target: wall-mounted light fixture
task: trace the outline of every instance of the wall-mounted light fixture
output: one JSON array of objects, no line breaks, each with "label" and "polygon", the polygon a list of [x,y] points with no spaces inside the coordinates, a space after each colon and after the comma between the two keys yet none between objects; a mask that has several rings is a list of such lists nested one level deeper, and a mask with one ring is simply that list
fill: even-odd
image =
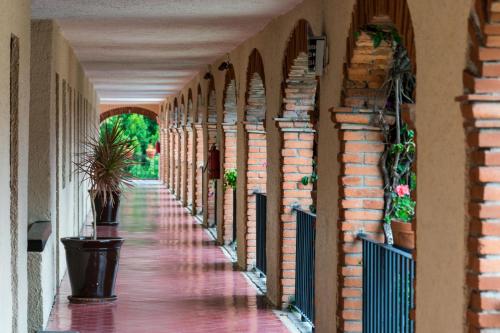
[{"label": "wall-mounted light fixture", "polygon": [[227,58],[226,61],[223,62],[219,65],[218,70],[220,71],[224,71],[229,69],[231,64],[229,54],[227,54]]},{"label": "wall-mounted light fixture", "polygon": [[222,62],[218,68],[219,71],[224,71],[228,69],[229,69],[230,63],[227,61],[223,62]]}]

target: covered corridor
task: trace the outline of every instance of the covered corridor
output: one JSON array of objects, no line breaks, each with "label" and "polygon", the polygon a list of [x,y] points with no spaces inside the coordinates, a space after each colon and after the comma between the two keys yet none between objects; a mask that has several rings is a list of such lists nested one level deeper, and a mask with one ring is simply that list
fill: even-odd
[{"label": "covered corridor", "polygon": [[[290,332],[272,309],[266,305],[264,299],[243,272],[235,271],[229,259],[215,243],[209,235],[168,191],[162,184],[153,182],[141,182],[127,193],[120,214],[120,226],[117,234],[127,239],[121,251],[120,272],[117,281],[118,300],[114,303],[102,304],[69,304],[67,297],[70,293],[69,278],[65,276],[49,320],[48,329],[56,331],[67,330],[89,333],[119,333],[154,332],[172,333],[213,332],[242,332],[255,333],[266,332],[281,333]],[[113,227],[100,227],[99,235],[108,235],[116,233]]]},{"label": "covered corridor", "polygon": [[[0,333],[36,333],[50,331],[141,333],[253,332],[275,333],[298,329],[303,333],[491,333],[500,331],[500,0],[0,0]],[[93,179],[108,172],[85,172],[86,164],[102,166],[95,156],[107,132],[98,128],[121,117],[148,119],[130,140],[114,147],[121,163],[112,163],[118,176],[96,191]],[[119,198],[134,166],[139,168],[136,178],[155,179],[156,183],[141,183],[127,194],[119,209],[110,201],[100,207],[100,239],[84,238],[97,199]],[[69,304],[70,278],[72,299],[94,304]],[[123,128],[140,127],[127,122]]]}]

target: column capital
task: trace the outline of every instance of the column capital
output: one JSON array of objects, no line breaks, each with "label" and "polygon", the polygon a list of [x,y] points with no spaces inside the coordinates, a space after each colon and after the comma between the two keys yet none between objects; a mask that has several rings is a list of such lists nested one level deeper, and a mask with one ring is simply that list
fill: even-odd
[{"label": "column capital", "polygon": [[310,119],[300,118],[274,118],[275,122],[279,129],[283,132],[308,132],[312,133],[316,132],[313,125],[310,121]]},{"label": "column capital", "polygon": [[[330,109],[332,121],[341,129],[354,130],[369,130],[380,131],[380,125],[381,115],[372,109],[349,107],[334,107]],[[393,125],[395,122],[395,116],[389,115],[385,115],[384,118],[386,123]]]}]

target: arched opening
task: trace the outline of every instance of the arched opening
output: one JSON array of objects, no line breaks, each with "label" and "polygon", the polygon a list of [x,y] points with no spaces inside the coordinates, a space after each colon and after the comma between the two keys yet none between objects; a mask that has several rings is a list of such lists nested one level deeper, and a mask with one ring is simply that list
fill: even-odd
[{"label": "arched opening", "polygon": [[203,97],[202,92],[201,85],[198,85],[197,94],[197,101],[195,122],[196,122],[194,126],[195,130],[195,176],[195,194],[194,215],[202,214],[203,208],[203,171],[205,158],[204,157],[204,133],[203,129],[204,125],[202,124],[203,120]]},{"label": "arched opening", "polygon": [[237,103],[236,80],[234,69],[231,64],[226,72],[223,99],[223,103],[224,107],[223,111],[222,136],[222,154],[223,158],[221,166],[224,179],[222,188],[223,192],[222,203],[222,228],[221,232],[224,243],[233,245],[233,249],[235,249],[236,243],[236,219],[236,185],[234,181],[237,173],[236,169],[237,147],[237,128],[236,124],[237,118]]},{"label": "arched opening", "polygon": [[[211,77],[208,87],[207,98],[207,115],[205,127],[206,129],[206,161],[208,161],[208,156],[213,148],[219,151],[219,144],[217,134],[217,120],[216,97],[215,85],[213,77]],[[206,190],[207,200],[205,201],[207,204],[206,223],[209,228],[216,229],[217,225],[217,182],[221,175],[212,175],[209,171],[210,166],[209,165],[206,174]]]},{"label": "arched opening", "polygon": [[155,112],[141,107],[131,106],[126,106],[122,107],[116,108],[100,113],[100,122],[104,122],[107,118],[123,114],[136,114],[143,115],[151,119],[152,121],[159,122],[158,114]]},{"label": "arched opening", "polygon": [[179,133],[180,147],[179,158],[181,162],[180,169],[180,201],[182,202],[183,206],[187,206],[187,150],[187,132],[186,128],[187,120],[187,110],[184,95],[181,96],[180,118],[180,122],[178,132]]},{"label": "arched opening", "polygon": [[160,155],[160,125],[160,115],[153,111],[143,107],[133,106],[124,106],[111,109],[100,113],[101,132],[104,126],[113,126],[116,122],[120,123],[124,134],[138,146],[133,155],[137,165],[130,168],[131,175],[139,179],[158,179],[160,175],[159,173]]},{"label": "arched opening", "polygon": [[187,118],[185,130],[186,136],[186,143],[187,147],[186,151],[187,157],[186,156],[187,164],[186,162],[187,170],[187,199],[186,203],[191,212],[193,208],[194,197],[193,199],[194,189],[194,177],[195,169],[193,163],[195,159],[194,154],[194,135],[193,120],[194,116],[192,91],[190,88],[188,92],[187,107]]},{"label": "arched opening", "polygon": [[[339,129],[341,174],[339,180],[340,196],[339,247],[339,300],[338,313],[342,330],[347,331],[380,322],[393,326],[395,331],[413,330],[414,293],[415,263],[412,253],[415,249],[416,159],[416,137],[414,125],[415,75],[416,66],[412,22],[406,2],[360,0],[355,4],[349,37],[342,95],[342,107],[334,108],[332,116]],[[386,257],[401,264],[390,267]],[[385,310],[375,312],[369,310],[373,308]]]},{"label": "arched opening", "polygon": [[468,224],[468,263],[466,267],[467,305],[467,323],[469,331],[480,332],[499,331],[500,325],[496,320],[489,320],[498,313],[498,299],[500,295],[498,271],[495,264],[500,253],[500,248],[496,240],[500,234],[495,226],[500,217],[498,187],[499,180],[496,170],[499,166],[500,130],[498,107],[500,101],[498,85],[499,73],[498,38],[493,30],[498,24],[498,9],[494,8],[495,2],[483,0],[475,0],[469,16],[467,66],[463,74],[464,94],[460,98],[466,136],[467,168],[467,186],[468,212],[466,216]]},{"label": "arched opening", "polygon": [[244,123],[246,143],[246,150],[245,180],[246,213],[244,246],[241,247],[244,252],[243,256],[247,261],[240,261],[241,266],[250,269],[256,268],[261,274],[266,275],[266,247],[266,214],[267,198],[266,194],[267,182],[267,143],[265,122],[266,118],[266,99],[264,66],[260,53],[255,48],[250,55],[246,76],[245,112]]},{"label": "arched opening", "polygon": [[134,113],[122,113],[107,118],[101,122],[100,128],[101,134],[107,128],[112,128],[117,122],[124,136],[133,143],[135,147],[132,158],[137,164],[131,166],[128,170],[133,177],[139,179],[159,179],[159,157],[158,144],[160,137],[159,126],[158,122],[142,114]]},{"label": "arched opening", "polygon": [[178,113],[178,103],[177,98],[175,98],[172,106],[171,113],[171,122],[169,130],[170,130],[170,150],[169,152],[171,156],[170,181],[172,193],[174,194],[178,193],[178,187],[177,179],[178,159],[177,155],[178,145],[177,135]]},{"label": "arched opening", "polygon": [[167,125],[168,121],[167,116],[167,109],[166,105],[162,103],[161,108],[159,120],[160,126],[160,167],[159,165],[160,171],[160,177],[162,182],[168,186],[168,164],[169,162],[167,156],[167,152],[166,152],[168,144],[168,132],[166,132]]},{"label": "arched opening", "polygon": [[[314,268],[315,234],[315,201],[313,195],[317,178],[316,173],[316,158],[315,154],[317,143],[316,128],[319,112],[316,102],[319,96],[318,91],[318,83],[315,72],[308,67],[308,43],[313,34],[312,30],[308,22],[301,19],[296,25],[290,37],[283,61],[283,73],[282,92],[283,100],[281,116],[277,121],[281,137],[281,171],[282,177],[280,212],[281,224],[279,232],[281,254],[279,270],[279,293],[281,297],[279,303],[283,306],[292,305],[305,316],[310,322],[314,322]],[[290,299],[295,299],[294,303],[290,305]],[[268,276],[276,273],[268,271]],[[272,286],[268,278],[268,288]]]}]

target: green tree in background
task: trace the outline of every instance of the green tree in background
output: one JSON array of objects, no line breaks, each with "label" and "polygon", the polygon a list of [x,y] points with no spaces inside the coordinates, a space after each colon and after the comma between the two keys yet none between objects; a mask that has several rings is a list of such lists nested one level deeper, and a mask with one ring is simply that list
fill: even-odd
[{"label": "green tree in background", "polygon": [[153,158],[148,158],[146,154],[147,147],[154,147],[159,140],[159,128],[156,122],[145,116],[133,113],[130,114],[123,114],[111,117],[105,120],[101,125],[101,133],[103,133],[103,127],[106,126],[112,127],[115,123],[119,122],[120,126],[123,131],[123,135],[133,142],[135,146],[134,159],[137,163],[137,164],[130,167],[130,171],[133,176],[139,179],[158,179],[159,157],[157,153]]}]

